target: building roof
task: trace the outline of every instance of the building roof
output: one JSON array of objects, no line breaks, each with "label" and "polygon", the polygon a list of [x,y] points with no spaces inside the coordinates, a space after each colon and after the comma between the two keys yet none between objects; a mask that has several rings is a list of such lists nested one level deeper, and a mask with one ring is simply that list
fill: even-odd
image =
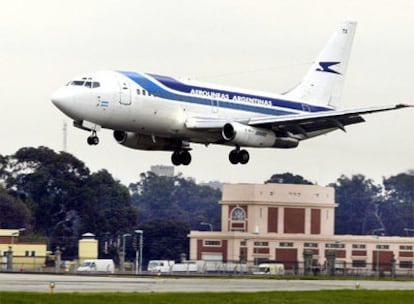
[{"label": "building roof", "polygon": [[324,187],[316,185],[281,184],[271,183],[266,184],[224,184],[221,204],[231,204],[231,202],[238,202],[242,201],[251,204],[259,203],[262,204],[274,204],[279,202],[284,204],[289,203],[320,205],[328,205],[335,206],[335,195],[334,188],[330,187]]}]

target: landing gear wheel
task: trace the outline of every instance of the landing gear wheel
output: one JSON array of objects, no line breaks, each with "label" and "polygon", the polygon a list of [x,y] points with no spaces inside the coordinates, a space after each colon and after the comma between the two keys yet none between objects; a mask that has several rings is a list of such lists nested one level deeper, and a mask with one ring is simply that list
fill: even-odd
[{"label": "landing gear wheel", "polygon": [[243,163],[243,165],[248,163],[249,159],[249,155],[248,151],[244,150],[242,150],[238,153],[239,161],[242,165]]},{"label": "landing gear wheel", "polygon": [[172,154],[171,159],[172,163],[176,166],[182,165],[186,166],[190,164],[192,159],[190,154],[189,151],[185,150],[178,150],[180,151],[176,151]]},{"label": "landing gear wheel", "polygon": [[191,154],[187,151],[181,151],[180,155],[181,157],[181,162],[184,166],[188,166],[191,162]]},{"label": "landing gear wheel", "polygon": [[249,160],[249,155],[248,151],[244,150],[240,150],[239,148],[236,148],[229,153],[229,161],[233,164],[239,164],[237,163],[243,164],[247,164]]},{"label": "landing gear wheel", "polygon": [[93,133],[92,134],[92,135],[87,138],[87,143],[90,145],[98,145],[99,143],[99,138],[97,137],[95,132]]},{"label": "landing gear wheel", "polygon": [[179,151],[175,151],[172,155],[171,158],[171,162],[172,160],[173,165],[178,166],[181,164],[180,153]]},{"label": "landing gear wheel", "polygon": [[235,149],[233,150],[229,153],[229,160],[231,163],[232,164],[238,164],[239,160],[238,155],[238,151]]}]

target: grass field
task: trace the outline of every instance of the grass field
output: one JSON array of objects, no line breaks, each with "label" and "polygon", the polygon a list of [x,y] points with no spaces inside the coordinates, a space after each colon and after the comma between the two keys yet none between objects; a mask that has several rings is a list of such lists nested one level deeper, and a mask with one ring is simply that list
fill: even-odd
[{"label": "grass field", "polygon": [[282,304],[317,304],[353,304],[358,303],[371,304],[410,304],[414,303],[414,291],[397,291],[355,290],[339,290],[337,291],[318,291],[296,292],[272,292],[250,293],[155,293],[151,294],[145,293],[103,293],[99,294],[87,293],[82,294],[78,293],[67,293],[55,294],[11,292],[0,292],[0,304],[56,304],[93,304],[97,303],[136,304],[142,303],[149,304],[187,304],[191,303],[198,304],[205,304],[210,303],[219,304],[223,303],[228,304],[258,303],[263,304],[273,303]]}]

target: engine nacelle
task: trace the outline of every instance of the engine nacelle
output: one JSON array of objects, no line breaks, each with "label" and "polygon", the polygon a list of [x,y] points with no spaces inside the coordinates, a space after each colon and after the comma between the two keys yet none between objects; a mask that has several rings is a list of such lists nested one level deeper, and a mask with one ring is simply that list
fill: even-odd
[{"label": "engine nacelle", "polygon": [[275,133],[271,130],[249,126],[235,122],[232,123],[226,123],[222,130],[222,135],[223,139],[227,141],[235,144],[240,146],[261,147],[294,148],[298,146],[299,140],[289,137],[277,137]]},{"label": "engine nacelle", "polygon": [[117,142],[122,145],[133,149],[146,150],[172,151],[177,147],[177,142],[169,139],[145,135],[133,132],[118,131],[114,131],[113,134],[114,137]]}]

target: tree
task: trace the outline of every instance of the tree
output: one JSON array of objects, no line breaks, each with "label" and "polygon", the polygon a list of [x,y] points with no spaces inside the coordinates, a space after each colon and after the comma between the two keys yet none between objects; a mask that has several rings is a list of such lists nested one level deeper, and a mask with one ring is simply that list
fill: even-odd
[{"label": "tree", "polygon": [[386,230],[389,235],[406,235],[405,228],[412,229],[414,228],[414,175],[406,174],[403,173],[384,179],[383,182],[385,190],[385,194],[384,203],[380,205],[382,214],[384,214],[384,219]]},{"label": "tree", "polygon": [[378,205],[381,201],[381,186],[375,185],[371,179],[367,179],[362,175],[354,175],[350,178],[343,175],[334,183],[329,186],[335,187],[336,201],[339,205],[336,209],[335,224],[335,233],[340,234],[349,234],[360,235],[370,233],[373,229],[384,228],[384,226],[381,215],[378,211]]},{"label": "tree", "polygon": [[4,180],[5,178],[6,169],[7,165],[7,157],[4,156],[0,154],[0,180]]},{"label": "tree", "polygon": [[111,174],[105,169],[91,175],[86,183],[83,195],[84,201],[81,210],[81,232],[92,232],[99,237],[105,235],[114,237],[121,234],[126,231],[131,231],[137,224],[138,213],[136,208],[132,204],[128,188],[113,178]]},{"label": "tree", "polygon": [[137,213],[131,202],[131,198],[127,188],[114,179],[105,169],[91,175],[85,164],[70,154],[63,152],[57,153],[45,147],[37,148],[23,148],[17,151],[14,155],[7,157],[7,169],[5,183],[9,192],[17,199],[21,199],[30,210],[33,216],[33,233],[47,236],[51,245],[50,251],[59,245],[63,250],[63,255],[67,258],[73,258],[77,256],[77,246],[80,235],[86,232],[92,232],[99,237],[103,235],[114,238],[125,229],[132,229],[137,223]]},{"label": "tree", "polygon": [[30,228],[31,214],[29,208],[21,201],[8,194],[6,190],[1,186],[0,187],[0,228],[7,229],[13,229],[26,228],[29,232]]},{"label": "tree", "polygon": [[57,244],[64,250],[64,254],[76,255],[77,242],[80,226],[79,215],[80,207],[83,202],[82,189],[89,177],[89,170],[80,160],[65,152],[57,153],[50,149],[45,147],[33,148],[29,147],[18,150],[14,155],[10,156],[8,165],[10,172],[6,180],[7,187],[14,191],[14,195],[24,201],[29,207],[35,220],[32,225],[35,233],[46,235],[54,248]]},{"label": "tree", "polygon": [[287,173],[280,174],[276,174],[272,175],[270,179],[266,181],[265,180],[265,184],[270,183],[289,184],[303,184],[312,185],[313,183],[303,177],[299,175],[295,175],[291,173],[285,172]]},{"label": "tree", "polygon": [[132,199],[134,204],[138,209],[140,215],[139,222],[142,223],[153,220],[169,220],[186,222],[193,228],[198,228],[201,221],[212,223],[218,230],[220,226],[220,207],[218,203],[221,195],[220,191],[207,186],[199,186],[193,180],[183,178],[178,176],[174,177],[159,176],[151,172],[141,174],[140,182],[130,185],[130,189],[132,193]]}]

